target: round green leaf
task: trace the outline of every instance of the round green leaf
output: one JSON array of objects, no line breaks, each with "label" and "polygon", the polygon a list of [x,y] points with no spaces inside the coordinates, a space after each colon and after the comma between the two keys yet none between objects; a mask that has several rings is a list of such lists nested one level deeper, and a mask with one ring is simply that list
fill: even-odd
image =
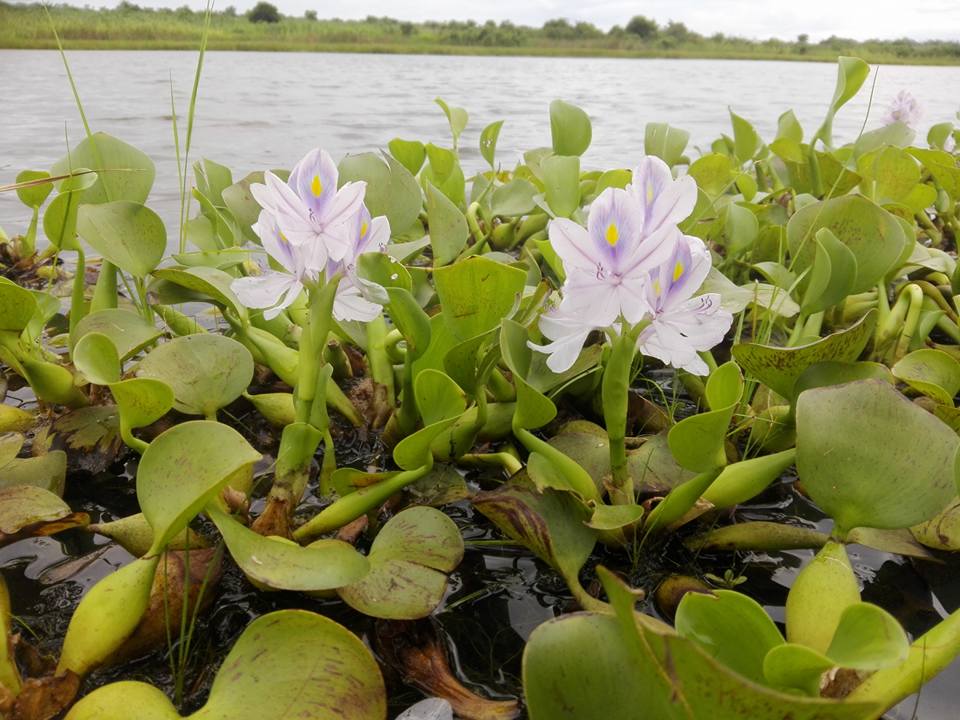
[{"label": "round green leaf", "polygon": [[217,410],[236,400],[252,381],[254,367],[253,359],[248,349],[239,342],[221,335],[210,333],[178,337],[153,349],[141,362],[136,375],[163,381],[174,390],[176,410],[187,414],[213,417]]},{"label": "round green leaf", "polygon": [[165,382],[149,378],[130,378],[110,385],[110,389],[118,408],[122,422],[132,429],[149,425],[163,417],[174,405],[174,392]]},{"label": "round green leaf", "polygon": [[364,203],[373,217],[382,215],[388,218],[392,235],[400,235],[407,231],[417,219],[423,203],[422,193],[419,184],[407,168],[391,156],[383,158],[373,153],[347,155],[339,165],[339,180],[341,184],[350,181],[362,181],[367,182]]},{"label": "round green leaf", "polygon": [[[53,182],[41,182],[36,184],[17,188],[16,192],[18,197],[23,204],[32,208],[39,208],[43,203],[53,189]],[[49,172],[44,171],[26,170],[21,172],[16,176],[15,181],[18,184],[45,180],[51,177]]]},{"label": "round green leaf", "polygon": [[943,422],[902,396],[888,384],[877,380],[863,380],[844,385],[806,390],[797,400],[797,469],[806,490],[814,501],[835,520],[839,531],[846,532],[855,527],[896,528],[913,526],[934,516],[952,499],[956,491],[954,463],[960,438]]},{"label": "round green leaf", "polygon": [[675,626],[678,634],[694,641],[719,662],[743,676],[762,683],[764,679],[763,666],[765,657],[770,650],[785,641],[773,621],[756,601],[745,595],[731,590],[717,590],[712,594],[686,593],[676,611]]},{"label": "round green leaf", "polygon": [[80,320],[71,336],[71,342],[74,347],[85,334],[93,332],[101,333],[110,339],[115,347],[121,361],[131,357],[161,336],[162,331],[137,313],[129,310],[112,308],[97,311],[87,315]]},{"label": "round green leaf", "polygon": [[897,619],[881,608],[873,604],[861,602],[847,607],[841,616],[832,641],[826,654],[836,665],[866,671],[872,671],[898,664],[907,659],[911,643]]},{"label": "round green leaf", "polygon": [[187,524],[230,479],[233,474],[260,459],[260,454],[254,450],[240,434],[225,425],[208,421],[191,421],[173,427],[154,439],[142,456],[137,473],[137,495],[142,511],[154,530],[153,552],[159,551],[171,538],[182,530]]},{"label": "round green leaf", "polygon": [[98,385],[108,385],[119,381],[121,377],[121,365],[115,344],[105,335],[98,332],[91,332],[84,335],[73,349],[72,358],[75,365],[87,378],[91,382]]},{"label": "round green leaf", "polygon": [[893,375],[914,389],[932,398],[942,405],[953,406],[953,399],[960,390],[960,363],[944,351],[934,349],[924,348],[908,354],[895,364],[892,369]]},{"label": "round green leaf", "polygon": [[27,326],[38,308],[37,301],[31,292],[4,278],[0,278],[0,331],[10,331],[19,333]]},{"label": "round green leaf", "polygon": [[107,260],[135,277],[145,278],[155,268],[162,258],[166,249],[167,234],[162,220],[154,211],[141,204],[127,201],[117,201],[98,205],[82,204],[78,211],[76,225],[78,234]]},{"label": "round green leaf", "polygon": [[216,676],[207,703],[191,716],[192,720],[285,720],[298,717],[304,720],[382,720],[386,715],[386,694],[381,673],[376,661],[362,641],[342,626],[323,616],[301,610],[282,610],[259,617],[250,624],[231,650]]},{"label": "round green leaf", "polygon": [[355,609],[375,617],[410,620],[425,617],[433,611],[442,599],[447,586],[447,576],[459,563],[463,556],[464,546],[459,531],[453,521],[440,511],[430,507],[420,506],[405,510],[389,520],[376,537],[368,556],[370,572],[355,582],[337,590],[341,598]]}]

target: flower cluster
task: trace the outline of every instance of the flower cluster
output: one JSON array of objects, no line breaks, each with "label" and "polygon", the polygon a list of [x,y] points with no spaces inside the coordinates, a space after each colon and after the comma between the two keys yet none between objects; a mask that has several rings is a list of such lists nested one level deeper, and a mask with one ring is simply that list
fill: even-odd
[{"label": "flower cluster", "polygon": [[709,252],[700,239],[682,234],[677,224],[690,215],[696,202],[697,190],[692,178],[674,179],[668,166],[657,157],[645,157],[634,171],[632,183],[624,189],[605,189],[590,207],[586,228],[568,219],[554,219],[548,227],[550,244],[561,259],[566,277],[558,306],[540,316],[540,329],[551,342],[533,348],[550,355],[546,364],[557,373],[572,367],[591,330],[606,329],[616,333],[639,330],[637,349],[674,367],[702,375],[707,373],[707,366],[696,353],[708,350],[721,341],[732,323],[732,315],[721,309],[718,294],[695,295],[712,266]]},{"label": "flower cluster", "polygon": [[373,299],[383,295],[379,287],[360,278],[356,272],[357,258],[367,252],[383,252],[390,237],[389,223],[385,217],[372,218],[363,202],[366,188],[365,182],[348,182],[338,189],[338,170],[330,155],[323,150],[315,149],[309,153],[293,168],[286,184],[270,171],[265,173],[265,184],[251,184],[251,192],[262,208],[257,222],[253,227],[264,249],[283,270],[267,270],[257,276],[239,278],[230,285],[240,301],[250,308],[265,308],[264,317],[271,319],[293,303],[308,285],[342,272],[332,314],[339,320],[369,321],[379,315],[381,308]]}]

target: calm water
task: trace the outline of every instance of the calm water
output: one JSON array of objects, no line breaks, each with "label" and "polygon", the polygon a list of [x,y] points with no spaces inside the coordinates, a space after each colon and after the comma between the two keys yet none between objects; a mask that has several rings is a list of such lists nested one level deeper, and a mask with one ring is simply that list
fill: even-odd
[{"label": "calm water", "polygon": [[[836,69],[831,64],[743,61],[409,56],[333,54],[211,52],[206,57],[193,143],[195,157],[205,156],[232,167],[237,178],[254,169],[290,166],[307,150],[320,144],[337,156],[385,147],[393,137],[449,143],[445,117],[432,100],[439,96],[470,111],[471,121],[462,140],[464,164],[477,169],[481,163],[476,145],[481,128],[493,120],[506,119],[500,138],[499,159],[508,166],[526,149],[549,144],[548,104],[559,97],[584,107],[594,120],[594,141],[584,161],[591,166],[629,165],[642,152],[644,125],[651,121],[664,121],[690,131],[693,144],[705,147],[722,132],[730,133],[727,106],[754,122],[764,137],[772,138],[780,112],[792,107],[809,134],[817,127],[833,91]],[[92,128],[114,134],[147,152],[156,162],[158,173],[151,203],[171,224],[177,213],[177,177],[170,116],[170,82],[172,77],[178,112],[186,112],[196,58],[192,52],[76,51],[68,55]],[[65,132],[73,145],[82,140],[83,132],[61,60],[55,51],[0,50],[0,184],[10,182],[22,168],[46,168],[65,153]],[[958,108],[960,68],[880,67],[874,105],[867,127],[877,126],[889,101],[900,89],[910,89],[924,106],[923,131],[931,124],[951,119]],[[836,118],[837,138],[855,137],[867,113],[869,87]],[[11,233],[23,230],[29,217],[11,194],[0,195],[0,225]]]}]

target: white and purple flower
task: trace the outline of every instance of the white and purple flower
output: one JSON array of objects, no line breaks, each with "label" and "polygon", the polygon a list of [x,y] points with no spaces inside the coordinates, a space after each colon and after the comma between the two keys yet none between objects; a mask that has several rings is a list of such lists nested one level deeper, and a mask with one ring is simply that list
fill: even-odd
[{"label": "white and purple flower", "polygon": [[606,189],[594,202],[589,211],[586,229],[568,219],[554,219],[548,228],[550,242],[562,262],[566,278],[560,292],[562,298],[558,305],[540,316],[540,329],[550,343],[530,346],[548,355],[547,366],[559,373],[572,367],[591,330],[600,329],[615,333],[639,330],[638,349],[671,365],[698,374],[706,374],[707,366],[696,353],[708,350],[721,341],[732,323],[732,315],[720,308],[719,297],[709,294],[694,297],[711,266],[710,252],[698,238],[684,235],[676,225],[692,212],[698,192],[692,178],[674,179],[668,166],[656,157],[645,157],[634,171],[632,183],[624,190]]},{"label": "white and purple flower", "polygon": [[332,313],[337,320],[369,321],[380,314],[385,292],[377,285],[359,277],[355,269],[359,256],[368,252],[384,252],[390,236],[389,222],[385,216],[373,218],[363,203],[366,185],[362,182],[347,183],[337,189],[338,175],[336,166],[325,151],[317,149],[307,154],[294,168],[286,184],[270,171],[265,174],[266,185],[252,184],[251,191],[263,209],[253,229],[260,239],[263,247],[282,269],[265,271],[260,275],[235,279],[230,286],[245,306],[265,310],[264,317],[270,320],[292,304],[309,285],[342,273]]},{"label": "white and purple flower", "polygon": [[894,98],[888,107],[887,112],[882,121],[884,125],[889,125],[900,122],[912,128],[916,128],[923,116],[923,111],[921,106],[915,97],[908,90],[901,90]]}]

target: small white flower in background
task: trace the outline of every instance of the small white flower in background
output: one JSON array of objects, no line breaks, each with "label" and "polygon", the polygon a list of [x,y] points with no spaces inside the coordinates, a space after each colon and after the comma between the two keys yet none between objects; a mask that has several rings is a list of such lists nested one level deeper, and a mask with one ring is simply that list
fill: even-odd
[{"label": "small white flower in background", "polygon": [[883,119],[884,125],[889,125],[897,122],[901,122],[912,128],[916,128],[923,116],[923,111],[919,103],[916,99],[909,91],[901,90],[894,98],[888,107],[887,112]]},{"label": "small white flower in background", "polygon": [[700,239],[684,235],[676,225],[693,211],[698,191],[692,178],[674,179],[668,166],[656,157],[645,157],[634,171],[632,183],[624,190],[606,189],[590,207],[586,229],[568,219],[553,219],[548,228],[549,240],[562,261],[566,278],[561,290],[561,303],[541,315],[539,327],[550,343],[529,346],[548,355],[547,366],[556,373],[572,367],[591,330],[603,329],[618,333],[646,324],[639,337],[638,349],[672,366],[705,375],[708,368],[696,353],[708,350],[721,341],[732,323],[732,315],[720,308],[719,296],[712,294],[693,297],[712,266],[709,252]]},{"label": "small white flower in background", "polygon": [[355,270],[358,258],[366,252],[384,252],[390,237],[390,227],[386,216],[373,218],[363,203],[366,186],[364,182],[348,183],[337,190],[338,175],[336,166],[327,152],[317,149],[307,154],[294,168],[286,185],[270,171],[265,174],[266,185],[254,184],[250,189],[263,209],[253,229],[267,253],[282,267],[281,271],[267,270],[260,275],[235,279],[230,285],[242,304],[251,308],[263,308],[266,320],[275,317],[298,298],[306,285],[342,273],[332,313],[337,320],[370,321],[379,315],[387,294],[380,286],[360,278]]},{"label": "small white flower in background", "polygon": [[439,698],[429,698],[415,704],[400,714],[395,720],[453,720],[452,708],[450,704],[447,700]]}]

